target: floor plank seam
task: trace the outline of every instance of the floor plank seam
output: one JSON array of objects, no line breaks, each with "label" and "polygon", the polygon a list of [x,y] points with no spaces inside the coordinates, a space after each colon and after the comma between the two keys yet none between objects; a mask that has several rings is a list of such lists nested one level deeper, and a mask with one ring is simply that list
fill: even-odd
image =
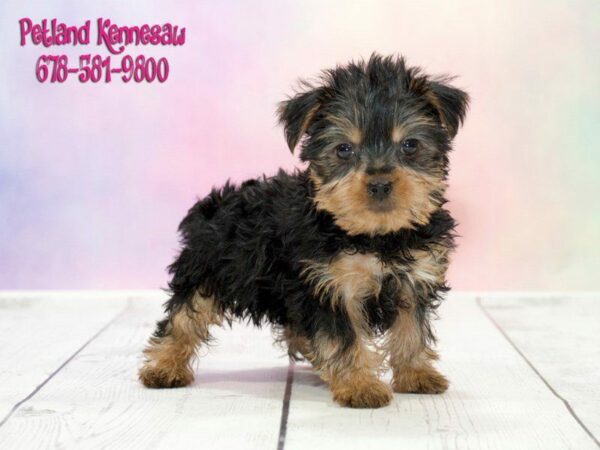
[{"label": "floor plank seam", "polygon": [[282,410],[279,433],[278,438],[277,450],[283,450],[285,446],[285,441],[286,437],[290,403],[291,397],[294,374],[295,364],[294,360],[290,357],[288,368],[285,388],[282,406]]},{"label": "floor plank seam", "polygon": [[4,425],[19,408],[33,397],[53,378],[65,367],[83,350],[123,315],[127,312],[131,305],[131,299],[128,297],[125,307],[92,336],[56,369],[41,383],[31,392],[24,398],[15,404],[7,414],[0,422],[0,428]]},{"label": "floor plank seam", "polygon": [[508,335],[495,320],[483,305],[482,298],[478,296],[476,298],[476,302],[478,306],[483,313],[511,346],[521,357],[531,369],[547,387],[555,397],[562,401],[568,411],[573,418],[594,442],[600,448],[600,442],[577,415],[567,400],[560,395],[550,384],[512,340]]}]

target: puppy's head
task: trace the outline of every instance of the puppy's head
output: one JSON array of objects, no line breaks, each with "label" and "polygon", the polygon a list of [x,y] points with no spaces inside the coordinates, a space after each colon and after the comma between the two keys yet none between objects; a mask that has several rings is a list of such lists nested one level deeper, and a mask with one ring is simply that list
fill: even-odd
[{"label": "puppy's head", "polygon": [[427,223],[431,214],[443,203],[451,142],[463,120],[468,102],[467,93],[446,84],[446,79],[432,79],[421,73],[418,68],[407,68],[403,59],[373,55],[368,62],[358,62],[324,72],[318,85],[303,83],[301,92],[281,104],[278,112],[289,146],[292,151],[301,143],[301,160],[309,162],[310,175],[315,187],[314,200],[318,208],[330,212],[339,226],[350,234],[383,234]]}]

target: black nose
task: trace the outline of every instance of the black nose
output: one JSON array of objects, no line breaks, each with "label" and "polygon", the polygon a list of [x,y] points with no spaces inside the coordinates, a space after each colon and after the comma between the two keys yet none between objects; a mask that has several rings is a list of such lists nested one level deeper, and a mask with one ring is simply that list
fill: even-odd
[{"label": "black nose", "polygon": [[392,190],[392,182],[376,182],[368,183],[367,190],[370,196],[377,200],[382,200],[388,197]]}]

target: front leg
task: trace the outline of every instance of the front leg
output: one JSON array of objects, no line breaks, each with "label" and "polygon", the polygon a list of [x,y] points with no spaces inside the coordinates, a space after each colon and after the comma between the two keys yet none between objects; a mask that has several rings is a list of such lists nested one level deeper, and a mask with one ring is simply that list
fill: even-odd
[{"label": "front leg", "polygon": [[381,356],[372,349],[372,331],[364,310],[364,304],[367,299],[375,297],[379,294],[383,272],[383,265],[375,255],[369,254],[339,252],[333,260],[308,262],[301,275],[308,283],[316,302],[314,310],[310,318],[316,331],[310,338],[310,350],[307,357],[323,378],[329,383],[335,400],[342,405],[358,408],[376,408],[389,404],[392,398],[392,390],[377,377],[382,361]]},{"label": "front leg", "polygon": [[311,340],[311,351],[308,358],[324,380],[329,383],[334,400],[341,405],[356,408],[377,408],[388,405],[392,398],[392,393],[388,385],[377,378],[377,371],[380,361],[379,355],[366,347],[356,335],[342,338],[320,333]]},{"label": "front leg", "polygon": [[401,309],[396,320],[390,330],[387,339],[387,348],[390,364],[393,372],[392,387],[395,392],[404,393],[417,393],[438,394],[447,390],[449,384],[447,379],[433,367],[432,362],[438,359],[437,353],[427,345],[427,335],[429,331],[428,317],[426,313],[419,314],[415,306],[404,309]]}]

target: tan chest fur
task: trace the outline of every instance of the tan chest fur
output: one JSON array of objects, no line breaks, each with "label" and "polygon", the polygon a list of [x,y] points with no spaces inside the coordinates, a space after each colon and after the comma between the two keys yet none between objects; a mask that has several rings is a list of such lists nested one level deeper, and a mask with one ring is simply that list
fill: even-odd
[{"label": "tan chest fur", "polygon": [[412,263],[391,265],[382,263],[377,256],[371,253],[364,254],[358,253],[353,254],[342,252],[329,263],[315,262],[308,262],[301,275],[313,284],[317,296],[322,298],[329,293],[334,305],[343,304],[348,309],[354,309],[360,305],[365,298],[379,295],[383,278],[389,274],[404,283],[408,282],[413,288],[419,284],[432,285],[443,281],[447,265],[447,251],[442,248],[434,248],[430,251],[416,250],[411,253],[414,259]]}]

